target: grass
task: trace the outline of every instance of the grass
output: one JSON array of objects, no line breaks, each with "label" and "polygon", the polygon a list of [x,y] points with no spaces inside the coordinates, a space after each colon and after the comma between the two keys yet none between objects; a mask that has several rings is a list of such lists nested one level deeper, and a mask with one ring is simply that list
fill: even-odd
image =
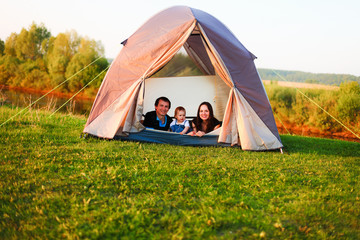
[{"label": "grass", "polygon": [[[283,135],[282,140],[287,154],[275,152],[245,152],[237,148],[189,147],[79,138],[86,121],[84,116],[57,114],[50,118],[48,112],[33,110],[0,127],[0,239],[56,239],[60,238],[77,239],[276,239],[360,239],[360,144],[346,141]],[[0,124],[20,110],[2,106],[0,110]]]}]

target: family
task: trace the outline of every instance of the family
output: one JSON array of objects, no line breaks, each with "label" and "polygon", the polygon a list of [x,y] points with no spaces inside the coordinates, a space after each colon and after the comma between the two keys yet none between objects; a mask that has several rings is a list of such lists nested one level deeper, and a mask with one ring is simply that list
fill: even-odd
[{"label": "family", "polygon": [[190,123],[186,118],[186,110],[180,106],[175,109],[174,120],[167,114],[171,107],[171,103],[169,99],[165,97],[159,97],[155,102],[155,111],[153,111],[146,113],[145,118],[143,124],[146,127],[155,129],[159,130],[176,132],[182,134],[201,137],[206,134],[220,127],[222,123],[214,117],[213,108],[209,102],[204,102],[200,104],[198,108],[197,115]]}]

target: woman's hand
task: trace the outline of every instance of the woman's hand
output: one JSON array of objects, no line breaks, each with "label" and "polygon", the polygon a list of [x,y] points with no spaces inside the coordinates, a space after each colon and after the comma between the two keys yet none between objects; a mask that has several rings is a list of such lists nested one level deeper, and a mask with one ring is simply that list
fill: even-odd
[{"label": "woman's hand", "polygon": [[195,135],[195,132],[193,131],[190,132],[186,135],[193,136]]},{"label": "woman's hand", "polygon": [[205,132],[201,131],[198,131],[198,133],[197,131],[195,135],[199,137],[201,137],[205,135]]}]

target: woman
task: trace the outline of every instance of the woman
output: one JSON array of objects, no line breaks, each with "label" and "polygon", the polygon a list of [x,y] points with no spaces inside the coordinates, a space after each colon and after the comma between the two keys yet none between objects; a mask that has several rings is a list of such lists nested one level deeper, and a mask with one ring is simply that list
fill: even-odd
[{"label": "woman", "polygon": [[193,136],[195,135],[201,137],[207,133],[208,133],[220,127],[221,123],[221,122],[216,119],[213,114],[213,109],[210,103],[208,102],[202,102],[198,108],[197,117],[192,120],[192,123],[193,131],[188,134],[189,135]]}]

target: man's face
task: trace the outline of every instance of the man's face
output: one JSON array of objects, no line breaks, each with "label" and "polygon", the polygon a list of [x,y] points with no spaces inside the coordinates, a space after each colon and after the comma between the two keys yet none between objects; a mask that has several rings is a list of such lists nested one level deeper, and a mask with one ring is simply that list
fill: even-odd
[{"label": "man's face", "polygon": [[169,103],[160,99],[158,104],[159,105],[155,106],[156,114],[160,116],[165,116],[169,110]]}]

